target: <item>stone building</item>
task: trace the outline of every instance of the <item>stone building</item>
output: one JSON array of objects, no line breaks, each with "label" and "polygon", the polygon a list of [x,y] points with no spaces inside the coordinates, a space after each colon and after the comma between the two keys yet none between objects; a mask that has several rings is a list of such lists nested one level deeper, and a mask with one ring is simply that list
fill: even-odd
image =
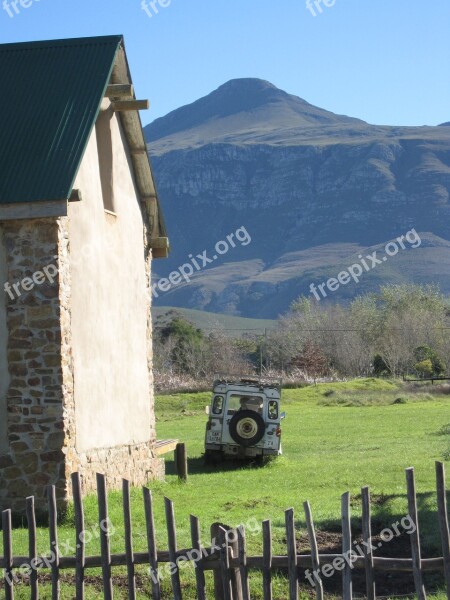
[{"label": "stone building", "polygon": [[22,512],[26,495],[35,495],[38,510],[46,510],[46,486],[55,483],[60,506],[71,496],[70,473],[79,470],[87,492],[95,486],[95,472],[106,473],[110,486],[118,486],[123,475],[138,485],[162,474],[161,460],[155,454],[155,421],[153,404],[150,271],[152,258],[167,257],[168,241],[151,170],[139,113],[149,103],[135,99],[122,36],[101,37],[0,45],[0,77],[9,90],[0,96],[0,508]]}]

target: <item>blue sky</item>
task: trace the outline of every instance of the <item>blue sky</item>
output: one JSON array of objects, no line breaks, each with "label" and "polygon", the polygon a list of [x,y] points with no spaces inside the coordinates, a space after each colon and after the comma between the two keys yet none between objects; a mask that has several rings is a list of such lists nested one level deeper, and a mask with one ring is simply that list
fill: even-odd
[{"label": "blue sky", "polygon": [[21,0],[29,8],[18,6],[19,13],[10,18],[7,11],[0,8],[0,39],[2,43],[33,40],[123,33],[138,98],[150,98],[151,108],[142,114],[144,124],[208,93],[230,79],[240,77],[260,77],[323,108],[378,124],[433,125],[450,120],[450,1],[441,0],[335,0],[333,6],[332,0],[321,0],[321,13],[318,8],[307,9],[305,0],[162,0],[156,15],[149,5],[150,18],[141,7],[141,0]]}]

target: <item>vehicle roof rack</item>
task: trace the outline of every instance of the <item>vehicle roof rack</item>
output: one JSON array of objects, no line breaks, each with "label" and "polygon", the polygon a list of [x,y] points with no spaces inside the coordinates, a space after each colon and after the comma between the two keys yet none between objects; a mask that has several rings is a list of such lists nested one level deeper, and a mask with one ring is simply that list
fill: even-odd
[{"label": "vehicle roof rack", "polygon": [[254,374],[252,375],[238,375],[217,373],[214,377],[214,387],[219,384],[248,385],[257,385],[260,387],[272,387],[281,390],[282,384],[282,377],[259,376]]}]

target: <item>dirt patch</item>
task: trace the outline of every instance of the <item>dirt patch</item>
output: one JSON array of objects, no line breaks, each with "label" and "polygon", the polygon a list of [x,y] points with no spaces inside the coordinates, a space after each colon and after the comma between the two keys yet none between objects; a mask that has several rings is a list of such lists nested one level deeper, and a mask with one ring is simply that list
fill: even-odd
[{"label": "dirt patch", "polygon": [[[378,572],[375,575],[376,588],[377,596],[403,596],[415,593],[413,573],[395,572]],[[411,558],[411,542],[408,534],[403,533],[399,536],[394,538],[389,542],[385,541],[378,535],[373,535],[373,546],[378,546],[373,555],[388,558]],[[316,535],[320,554],[338,554],[342,552],[342,534],[317,530]],[[330,595],[342,596],[342,570],[328,578],[322,577],[324,591]],[[354,568],[352,572],[353,592],[356,596],[365,596],[366,590],[366,582],[364,569]],[[298,538],[297,547],[298,553],[303,554],[311,553],[308,537],[306,533]],[[355,551],[359,554],[365,552],[361,534],[353,537]],[[313,591],[312,587],[306,578],[304,569],[300,569],[300,581],[302,589]],[[431,585],[431,589],[441,584],[440,577],[427,577],[427,582]]]}]

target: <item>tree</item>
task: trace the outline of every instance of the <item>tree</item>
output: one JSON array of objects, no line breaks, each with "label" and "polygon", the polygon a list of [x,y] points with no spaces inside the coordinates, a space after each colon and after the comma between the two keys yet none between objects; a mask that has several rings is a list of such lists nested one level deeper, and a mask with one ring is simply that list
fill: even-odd
[{"label": "tree", "polygon": [[300,355],[293,361],[297,367],[305,371],[308,375],[313,377],[315,385],[318,377],[320,377],[326,374],[328,365],[326,357],[319,346],[312,340],[308,339],[305,344]]},{"label": "tree", "polygon": [[203,332],[192,323],[181,316],[175,315],[168,323],[161,327],[159,334],[163,344],[171,344],[171,349],[170,356],[174,370],[180,374],[186,374],[199,377],[203,369],[202,364],[204,362],[205,342]]},{"label": "tree", "polygon": [[376,376],[383,376],[391,374],[389,368],[383,358],[380,354],[376,354],[374,357],[373,364],[373,371]]},{"label": "tree", "polygon": [[427,377],[431,377],[433,374],[433,367],[431,359],[427,359],[416,363],[415,368],[419,375],[425,378]]}]

